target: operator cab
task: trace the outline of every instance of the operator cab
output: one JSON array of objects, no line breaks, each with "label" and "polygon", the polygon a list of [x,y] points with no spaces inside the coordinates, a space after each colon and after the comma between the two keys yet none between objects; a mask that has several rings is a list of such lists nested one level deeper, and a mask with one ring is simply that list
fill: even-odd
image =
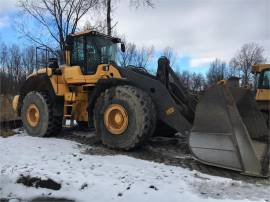
[{"label": "operator cab", "polygon": [[258,88],[263,89],[270,89],[270,68],[266,69],[264,69],[261,73],[259,78],[258,87]]},{"label": "operator cab", "polygon": [[256,90],[259,89],[270,89],[270,64],[260,64],[256,65],[253,65],[252,68],[252,73],[255,74],[255,84]]},{"label": "operator cab", "polygon": [[119,38],[111,37],[107,35],[102,34],[95,31],[87,31],[68,35],[66,41],[66,50],[70,52],[66,56],[67,58],[66,63],[71,66],[78,65],[81,67],[83,74],[90,75],[95,73],[99,64],[108,64],[116,61],[117,51],[117,44],[121,42],[121,51],[125,52],[125,47]]}]

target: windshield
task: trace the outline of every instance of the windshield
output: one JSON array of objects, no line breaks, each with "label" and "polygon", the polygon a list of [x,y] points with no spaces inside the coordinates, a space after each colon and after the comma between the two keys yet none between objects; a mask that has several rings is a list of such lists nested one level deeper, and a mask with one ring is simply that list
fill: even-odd
[{"label": "windshield", "polygon": [[115,61],[116,53],[117,49],[117,45],[110,40],[102,37],[96,36],[87,36],[86,39],[86,48],[87,60],[95,59],[96,60],[101,64],[107,64],[111,61]]},{"label": "windshield", "polygon": [[81,66],[82,70],[85,74],[92,74],[96,72],[96,69],[99,64],[109,64],[111,60],[112,61],[115,61],[116,57],[117,49],[117,44],[112,42],[109,38],[104,37],[100,36],[94,36],[91,35],[87,36],[82,36],[74,38],[73,47],[72,46],[71,57],[71,64],[73,65],[77,65]]}]

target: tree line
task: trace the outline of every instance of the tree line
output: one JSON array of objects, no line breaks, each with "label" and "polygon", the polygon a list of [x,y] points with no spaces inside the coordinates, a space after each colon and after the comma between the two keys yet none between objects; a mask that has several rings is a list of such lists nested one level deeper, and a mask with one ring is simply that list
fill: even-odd
[{"label": "tree line", "polygon": [[35,67],[35,47],[31,46],[26,47],[22,48],[19,46],[15,44],[8,46],[4,43],[3,42],[0,46],[0,94],[16,94],[20,88],[21,84],[24,82],[27,76],[28,75],[34,71]]},{"label": "tree line", "polygon": [[220,80],[227,79],[230,77],[237,77],[242,80],[241,81],[241,86],[245,86],[252,85],[253,83],[252,72],[251,74],[252,65],[257,64],[264,63],[266,62],[266,58],[264,55],[264,48],[258,44],[254,43],[246,43],[248,44],[244,44],[241,48],[229,62],[229,63],[224,62],[219,59],[217,59],[210,64],[210,67],[206,75],[208,83],[208,85],[212,85],[218,81]]},{"label": "tree line", "polygon": [[[177,72],[180,79],[185,86],[187,88],[192,91],[201,91],[212,85],[216,84],[219,80],[225,80],[231,77],[236,77],[240,79],[241,86],[245,86],[252,85],[254,80],[251,73],[252,65],[266,62],[266,58],[264,55],[264,48],[258,44],[254,43],[247,43],[242,46],[236,53],[232,59],[227,63],[217,58],[214,61],[210,62],[209,68],[205,75],[201,73],[197,73],[186,71]],[[126,43],[127,48],[125,53],[120,53],[119,58],[119,62],[121,66],[133,65],[143,67],[149,69],[149,63],[155,52],[154,47],[147,47],[137,48],[135,44],[131,43]],[[177,59],[179,59],[177,55],[173,49],[169,47],[165,47],[162,51],[160,56],[166,56],[170,61],[171,66],[176,70],[177,68]]]},{"label": "tree line", "polygon": [[[178,77],[186,88],[193,92],[203,91],[208,87],[218,82],[216,81],[227,79],[231,77],[237,77],[241,79],[242,86],[246,86],[253,83],[253,78],[251,72],[252,65],[266,62],[266,58],[263,56],[264,48],[254,43],[250,43],[248,44],[244,44],[242,47],[228,63],[219,59],[216,59],[211,62],[208,70],[205,75],[201,73],[196,73],[185,70],[183,71],[177,71]],[[34,46],[21,47],[15,44],[8,46],[3,42],[0,46],[0,90],[1,94],[13,94],[17,93],[20,87],[28,75],[30,74],[38,68],[36,58],[36,50]],[[156,72],[156,66],[153,67],[153,64],[157,64],[157,61],[153,61],[155,52],[154,46],[146,47],[138,47],[133,43],[126,42],[126,51],[124,52],[118,51],[118,65],[122,67],[126,67],[130,65],[147,69],[150,73],[155,74]],[[172,48],[168,47],[161,51],[160,56],[165,56],[171,61],[171,65],[176,71],[178,56]],[[41,54],[41,60],[45,58],[45,56]]]}]

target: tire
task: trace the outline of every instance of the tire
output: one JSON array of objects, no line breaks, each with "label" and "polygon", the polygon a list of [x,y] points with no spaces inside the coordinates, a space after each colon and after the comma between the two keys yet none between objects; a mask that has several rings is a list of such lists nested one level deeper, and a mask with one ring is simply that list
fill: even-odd
[{"label": "tire", "polygon": [[[96,102],[94,112],[94,124],[96,129],[97,135],[105,145],[112,149],[129,150],[139,146],[143,144],[147,139],[151,137],[155,129],[156,125],[156,112],[154,104],[152,100],[148,94],[142,90],[132,86],[125,85],[123,86],[119,86],[113,87],[108,89],[100,95]],[[128,123],[127,127],[123,133],[116,135],[111,133],[106,127],[104,119],[104,114],[108,108],[113,105],[119,105],[123,107],[126,111],[128,119]]]},{"label": "tire", "polygon": [[[53,113],[53,104],[50,98],[46,93],[42,92],[31,91],[33,92],[29,92],[24,98],[23,101],[21,117],[25,129],[30,136],[43,137],[47,137],[54,136],[58,135],[61,131],[62,127],[62,123],[63,117],[61,116],[55,116]],[[34,104],[37,108],[39,112],[40,116],[36,126],[32,126],[27,118],[27,111],[30,105],[31,105]]]}]

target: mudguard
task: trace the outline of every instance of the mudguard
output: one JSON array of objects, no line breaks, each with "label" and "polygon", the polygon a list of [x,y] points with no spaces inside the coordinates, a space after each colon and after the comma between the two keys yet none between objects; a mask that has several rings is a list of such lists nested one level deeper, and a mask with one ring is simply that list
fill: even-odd
[{"label": "mudguard", "polygon": [[55,114],[61,116],[63,115],[63,109],[64,97],[62,96],[56,96],[49,77],[46,73],[39,73],[39,74],[29,77],[23,84],[20,89],[20,95],[18,101],[17,111],[19,116],[20,116],[20,111],[23,99],[27,93],[31,92],[32,91],[46,91],[54,101],[54,105],[53,109]]}]

